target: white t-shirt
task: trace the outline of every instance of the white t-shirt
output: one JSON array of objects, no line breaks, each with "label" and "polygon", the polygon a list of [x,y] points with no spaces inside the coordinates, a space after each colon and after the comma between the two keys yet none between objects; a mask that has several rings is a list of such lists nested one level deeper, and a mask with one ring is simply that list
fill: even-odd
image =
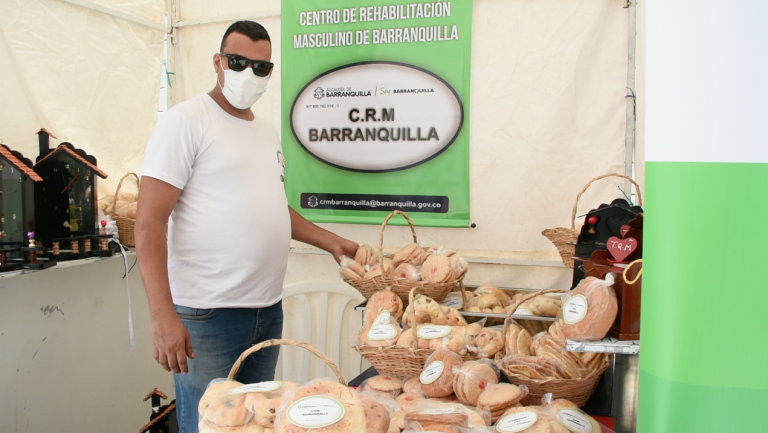
[{"label": "white t-shirt", "polygon": [[163,181],[182,190],[169,222],[168,259],[169,278],[174,303],[193,308],[259,308],[273,305],[281,299],[291,237],[290,216],[284,186],[285,164],[277,131],[260,117],[247,121],[228,115],[207,93],[175,106],[167,112],[155,128],[147,147],[142,175]]}]

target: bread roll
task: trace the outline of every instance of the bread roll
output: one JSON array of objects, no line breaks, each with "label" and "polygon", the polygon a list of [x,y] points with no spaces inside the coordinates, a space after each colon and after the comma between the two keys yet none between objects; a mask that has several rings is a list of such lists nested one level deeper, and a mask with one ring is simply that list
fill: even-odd
[{"label": "bread roll", "polygon": [[498,352],[504,348],[504,341],[502,333],[502,330],[493,328],[484,328],[472,342],[469,348],[469,351],[475,353],[480,358],[492,358]]},{"label": "bread roll", "polygon": [[373,248],[366,244],[359,247],[354,258],[355,261],[363,266],[376,264],[377,258]]},{"label": "bread roll", "polygon": [[607,280],[602,280],[592,277],[588,277],[581,281],[570,297],[563,302],[562,313],[565,324],[562,328],[563,334],[567,339],[592,341],[604,339],[616,318],[618,311],[617,298],[612,286],[613,282],[612,274],[608,274]]},{"label": "bread roll", "polygon": [[427,400],[421,395],[406,393],[401,393],[396,399],[397,404],[401,409],[406,411],[411,409],[415,406],[422,403]]},{"label": "bread roll", "polygon": [[459,368],[462,363],[461,357],[457,354],[448,350],[442,349],[436,351],[427,358],[423,371],[420,377],[421,387],[422,392],[425,397],[445,397],[453,394],[454,368]]},{"label": "bread roll", "polygon": [[535,316],[552,317],[556,317],[562,305],[561,301],[559,298],[544,295],[538,296],[529,301],[529,309]]},{"label": "bread roll", "polygon": [[396,344],[398,347],[411,348],[415,345],[415,338],[413,332],[413,328],[411,328],[402,332],[402,333],[398,339]]},{"label": "bread roll", "polygon": [[394,398],[402,392],[403,388],[403,380],[399,378],[387,375],[378,375],[370,378],[365,381],[365,385],[371,389],[389,394],[390,398]]}]

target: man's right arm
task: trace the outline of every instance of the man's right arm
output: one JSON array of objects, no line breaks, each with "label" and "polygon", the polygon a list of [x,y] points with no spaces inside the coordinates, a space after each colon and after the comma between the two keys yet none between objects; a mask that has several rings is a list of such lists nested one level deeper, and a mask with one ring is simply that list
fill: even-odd
[{"label": "man's right arm", "polygon": [[158,179],[142,176],[135,229],[136,247],[140,271],[149,302],[152,323],[153,355],[156,361],[162,365],[164,369],[175,373],[188,372],[187,357],[194,358],[190,337],[175,310],[171,293],[167,267],[167,223],[181,193],[180,189]]}]

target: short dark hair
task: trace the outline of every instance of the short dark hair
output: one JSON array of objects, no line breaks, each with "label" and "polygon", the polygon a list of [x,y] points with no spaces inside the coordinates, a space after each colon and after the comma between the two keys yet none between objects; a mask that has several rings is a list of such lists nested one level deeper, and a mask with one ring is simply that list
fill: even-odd
[{"label": "short dark hair", "polygon": [[255,42],[262,40],[267,40],[271,45],[271,40],[267,31],[262,25],[256,22],[243,20],[244,21],[238,21],[229,26],[224,35],[221,42],[220,51],[223,51],[226,39],[231,33],[235,32],[243,34]]}]

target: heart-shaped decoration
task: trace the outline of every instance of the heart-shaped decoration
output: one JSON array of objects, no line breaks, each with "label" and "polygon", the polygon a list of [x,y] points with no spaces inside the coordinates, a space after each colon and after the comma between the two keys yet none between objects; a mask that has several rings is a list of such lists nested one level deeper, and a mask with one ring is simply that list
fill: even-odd
[{"label": "heart-shaped decoration", "polygon": [[635,238],[629,238],[621,239],[615,236],[608,239],[607,244],[608,250],[615,260],[622,262],[637,249],[638,243]]},{"label": "heart-shaped decoration", "polygon": [[623,225],[620,229],[620,231],[622,238],[631,230],[631,226],[627,225]]}]

